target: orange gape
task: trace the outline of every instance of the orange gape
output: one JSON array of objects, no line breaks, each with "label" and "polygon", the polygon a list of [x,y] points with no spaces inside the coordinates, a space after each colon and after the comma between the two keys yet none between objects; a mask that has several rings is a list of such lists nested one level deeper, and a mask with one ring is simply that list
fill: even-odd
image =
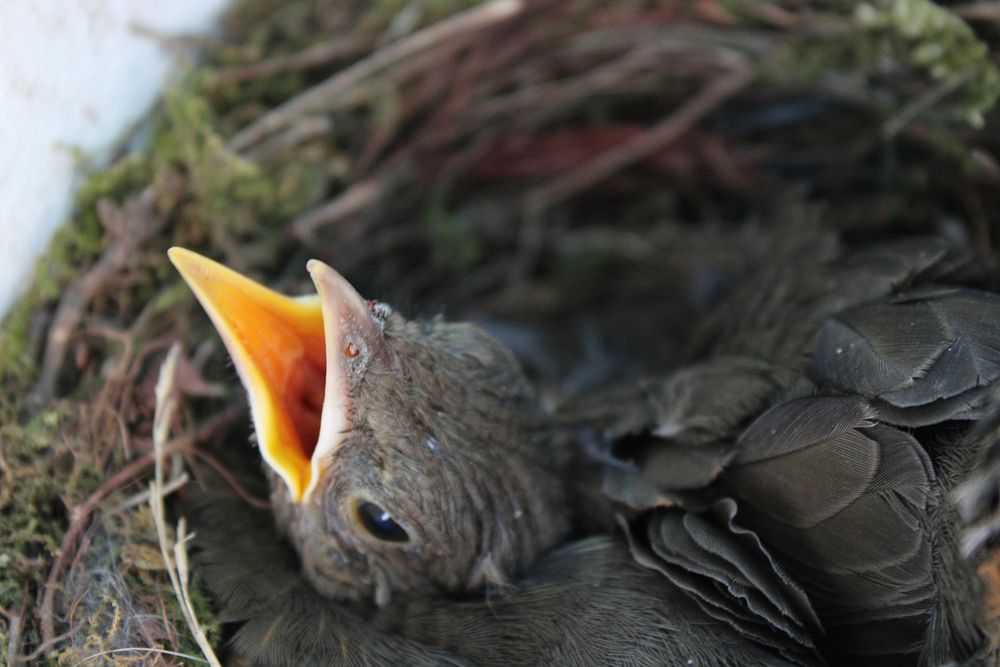
[{"label": "orange gape", "polygon": [[[321,334],[318,339],[308,336],[308,332],[286,328],[289,320],[275,320],[267,324],[274,329],[262,337],[267,339],[266,343],[250,338],[246,342],[247,349],[254,350],[254,361],[260,366],[274,405],[274,431],[266,441],[257,433],[262,447],[266,447],[279,470],[287,470],[299,479],[300,488],[304,491],[309,481],[311,456],[315,448],[319,433],[325,381],[325,348]],[[261,424],[258,429],[267,427]]]},{"label": "orange gape", "polygon": [[284,479],[298,500],[309,485],[311,457],[317,443],[325,386],[326,355],[322,314],[317,296],[291,298],[264,287],[217,263],[186,250],[175,248],[170,251],[171,259],[191,287],[218,329],[248,392],[259,444],[264,458]]},{"label": "orange gape", "polygon": [[321,360],[320,365],[315,364],[312,354],[307,351],[303,361],[293,365],[288,376],[286,392],[282,400],[293,427],[296,429],[299,449],[306,463],[310,460],[318,438],[324,394],[325,370],[325,359]]}]

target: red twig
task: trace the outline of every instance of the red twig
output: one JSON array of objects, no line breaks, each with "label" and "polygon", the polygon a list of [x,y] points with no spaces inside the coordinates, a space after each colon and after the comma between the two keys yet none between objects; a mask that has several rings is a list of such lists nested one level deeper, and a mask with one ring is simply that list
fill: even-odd
[{"label": "red twig", "polygon": [[600,154],[580,166],[529,191],[524,198],[524,218],[518,243],[520,250],[511,266],[511,283],[519,284],[535,262],[543,241],[542,216],[546,209],[608,178],[614,174],[650,156],[676,141],[692,128],[705,116],[727,99],[744,89],[754,78],[750,67],[742,66],[711,83],[672,114],[641,133],[619,145]]},{"label": "red twig", "polygon": [[674,113],[652,126],[648,130],[605,152],[579,167],[532,190],[526,196],[526,208],[530,214],[538,214],[550,206],[567,198],[654,154],[677,140],[700,120],[727,99],[742,90],[752,81],[753,75],[749,68],[742,67],[711,83]]}]

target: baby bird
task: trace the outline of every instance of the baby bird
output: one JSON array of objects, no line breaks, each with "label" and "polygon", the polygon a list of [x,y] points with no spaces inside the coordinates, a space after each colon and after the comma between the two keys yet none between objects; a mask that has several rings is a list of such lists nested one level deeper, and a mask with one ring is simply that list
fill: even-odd
[{"label": "baby bird", "polygon": [[[274,519],[252,515],[217,494],[203,499],[202,555],[207,581],[225,608],[224,618],[244,623],[233,637],[234,654],[252,665],[442,664],[685,665],[944,664],[985,659],[987,645],[981,585],[957,549],[958,519],[946,496],[996,440],[987,420],[1000,370],[1000,337],[988,324],[1000,317],[1000,297],[988,291],[941,286],[964,281],[942,241],[922,239],[853,251],[830,241],[750,277],[692,336],[690,364],[668,375],[597,393],[550,415],[512,353],[473,324],[407,320],[384,303],[364,300],[335,270],[315,260],[307,264],[318,294],[299,298],[281,296],[201,256],[175,247],[169,255],[218,328],[245,387],[269,484]],[[273,525],[286,537],[292,552],[273,539]]]}]

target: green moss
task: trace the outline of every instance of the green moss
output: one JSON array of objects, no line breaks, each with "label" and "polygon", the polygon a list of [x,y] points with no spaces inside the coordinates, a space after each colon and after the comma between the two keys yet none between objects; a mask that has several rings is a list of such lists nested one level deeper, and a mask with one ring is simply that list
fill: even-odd
[{"label": "green moss", "polygon": [[[944,8],[928,0],[873,0],[856,5],[842,4],[839,11],[847,11],[848,28],[824,38],[814,37],[791,39],[767,64],[766,70],[774,78],[796,81],[834,79],[868,95],[881,95],[882,106],[902,107],[913,101],[914,96],[904,92],[905,68],[909,68],[910,76],[923,77],[928,82],[916,88],[924,95],[934,84],[955,88],[922,111],[927,117],[967,123],[977,127],[982,125],[985,113],[993,107],[1000,96],[1000,71],[993,61],[989,48],[964,21]],[[880,88],[871,88],[869,83],[885,76],[889,77]],[[891,63],[891,71],[884,70]]]},{"label": "green moss", "polygon": [[33,608],[34,592],[23,587],[25,581],[44,581],[58,549],[66,525],[65,508],[81,502],[95,490],[104,476],[94,461],[91,443],[80,435],[79,411],[70,402],[57,402],[39,413],[25,425],[17,424],[16,413],[20,406],[9,398],[2,401],[2,425],[0,429],[0,555],[0,607],[17,610],[27,599]]},{"label": "green moss", "polygon": [[326,193],[329,186],[330,178],[325,164],[318,160],[304,158],[293,159],[276,171],[273,177],[275,186],[275,205],[270,213],[277,222],[290,219],[318,203]]},{"label": "green moss", "polygon": [[897,57],[924,71],[937,81],[949,81],[959,78],[963,80],[955,96],[947,105],[947,112],[957,119],[979,126],[983,124],[983,114],[993,106],[1000,95],[1000,72],[992,60],[989,49],[965,22],[944,8],[928,0],[879,0],[858,4],[854,14],[855,22],[870,34],[883,41]]},{"label": "green moss", "polygon": [[165,95],[162,115],[153,140],[153,152],[159,169],[180,169],[187,175],[193,197],[188,210],[205,226],[219,226],[236,233],[252,231],[259,211],[268,209],[273,203],[275,195],[274,188],[258,166],[229,150],[216,130],[217,120],[203,93],[204,82],[197,76],[191,76],[181,85],[172,89]]}]

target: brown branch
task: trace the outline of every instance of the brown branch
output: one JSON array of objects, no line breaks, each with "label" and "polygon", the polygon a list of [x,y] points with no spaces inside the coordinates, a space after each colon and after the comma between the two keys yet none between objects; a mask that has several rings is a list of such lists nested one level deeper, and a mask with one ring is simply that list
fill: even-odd
[{"label": "brown branch", "polygon": [[352,184],[349,188],[330,201],[302,215],[291,223],[290,228],[295,238],[302,240],[307,240],[321,227],[359,212],[368,206],[381,191],[382,182],[378,179],[373,178]]},{"label": "brown branch", "polygon": [[131,197],[119,208],[106,198],[98,202],[98,213],[107,230],[110,241],[97,262],[68,286],[61,299],[47,337],[44,356],[38,380],[31,391],[31,399],[37,406],[46,403],[53,395],[60,370],[73,334],[81,322],[90,303],[104,291],[118,273],[134,260],[140,247],[159,232],[166,224],[166,216],[157,215],[155,208],[155,192],[148,186],[141,194]]},{"label": "brown branch", "polygon": [[656,62],[656,58],[662,56],[662,52],[647,48],[636,48],[608,62],[597,65],[582,72],[578,75],[540,83],[485,100],[469,111],[467,125],[482,125],[520,113],[533,114],[533,119],[536,124],[588,96],[600,93],[615,86],[619,86],[637,71]]},{"label": "brown branch", "polygon": [[285,130],[272,136],[245,152],[248,158],[255,161],[262,161],[289,153],[299,145],[327,135],[333,129],[333,124],[327,116],[303,116],[292,124]]},{"label": "brown branch", "polygon": [[270,134],[285,127],[295,118],[330,106],[377,72],[415,55],[444,41],[467,35],[482,28],[514,16],[522,10],[522,0],[492,0],[485,4],[456,14],[449,18],[431,25],[407,37],[382,48],[322,82],[292,98],[264,115],[236,134],[229,142],[229,148],[235,151],[244,151]]},{"label": "brown branch", "polygon": [[66,633],[53,638],[50,642],[42,642],[32,653],[22,656],[18,655],[12,651],[9,654],[10,665],[29,663],[33,663],[38,658],[57,643],[70,637],[70,633]]},{"label": "brown branch", "polygon": [[301,70],[359,57],[371,48],[372,40],[353,37],[343,37],[328,42],[314,45],[302,51],[287,55],[279,56],[246,65],[226,67],[217,73],[216,84],[220,86],[241,83],[279,74]]}]

